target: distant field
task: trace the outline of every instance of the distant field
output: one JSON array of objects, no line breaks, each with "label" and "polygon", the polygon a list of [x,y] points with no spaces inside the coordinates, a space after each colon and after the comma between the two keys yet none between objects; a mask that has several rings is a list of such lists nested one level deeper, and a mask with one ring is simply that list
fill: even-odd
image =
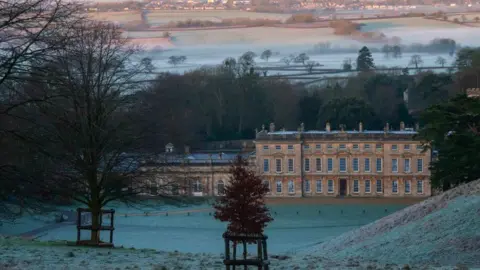
[{"label": "distant field", "polygon": [[[241,11],[219,10],[210,10],[206,11],[153,11],[147,15],[151,24],[164,24],[173,21],[182,21],[190,19],[195,20],[201,20],[220,21],[224,19],[238,18],[265,19],[285,20],[291,16],[288,14],[258,13]],[[91,15],[93,19],[108,20],[124,23],[141,19],[140,12],[103,12],[99,13],[95,13]]]},{"label": "distant field", "polygon": [[[268,44],[277,44],[281,45],[296,44],[315,44],[319,42],[339,40],[345,37],[333,35],[333,29],[328,28],[308,29],[280,28],[264,27],[257,27],[245,29],[233,29],[190,31],[170,31],[175,40],[175,44],[180,46],[197,45],[209,45],[232,44],[238,45],[245,44],[253,44],[257,45]],[[163,32],[129,32],[129,37],[141,38],[154,37],[160,37]]]},{"label": "distant field", "polygon": [[382,29],[386,29],[396,27],[409,27],[416,28],[414,27],[428,28],[455,28],[464,27],[464,26],[448,22],[433,20],[426,19],[418,17],[413,18],[399,18],[389,19],[367,20],[358,20],[354,22],[364,23],[365,25],[364,30],[369,31],[381,31]]}]

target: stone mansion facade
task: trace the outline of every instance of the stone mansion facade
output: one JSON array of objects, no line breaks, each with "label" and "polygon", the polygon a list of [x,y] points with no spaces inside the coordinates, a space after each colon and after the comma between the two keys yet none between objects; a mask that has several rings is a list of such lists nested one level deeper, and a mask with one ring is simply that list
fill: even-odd
[{"label": "stone mansion facade", "polygon": [[393,132],[387,124],[383,131],[370,131],[364,130],[360,122],[358,130],[349,131],[345,130],[332,130],[327,122],[325,131],[304,131],[302,126],[296,131],[276,131],[273,123],[268,131],[263,128],[257,135],[255,141],[256,150],[255,157],[257,169],[266,183],[270,188],[270,196],[281,197],[326,196],[367,196],[398,197],[407,196],[422,197],[431,195],[429,165],[431,158],[431,151],[424,151],[420,141],[415,141],[414,136],[417,132],[412,129],[406,129],[402,123],[399,130]]},{"label": "stone mansion facade", "polygon": [[270,188],[269,197],[298,197],[321,196],[328,197],[345,196],[384,197],[425,197],[431,195],[429,164],[431,160],[431,151],[424,151],[420,141],[414,139],[414,135],[418,132],[401,124],[399,130],[391,130],[388,123],[382,131],[364,130],[361,122],[356,130],[331,130],[329,123],[323,131],[305,131],[302,125],[297,131],[275,130],[275,125],[271,123],[268,131],[264,128],[256,134],[255,140],[235,149],[224,149],[212,151],[191,152],[187,146],[184,151],[176,151],[171,144],[167,145],[162,160],[151,167],[151,171],[156,175],[152,191],[156,191],[155,185],[167,181],[175,182],[172,193],[195,196],[220,196],[224,194],[224,187],[230,182],[229,167],[237,155],[243,155]]}]

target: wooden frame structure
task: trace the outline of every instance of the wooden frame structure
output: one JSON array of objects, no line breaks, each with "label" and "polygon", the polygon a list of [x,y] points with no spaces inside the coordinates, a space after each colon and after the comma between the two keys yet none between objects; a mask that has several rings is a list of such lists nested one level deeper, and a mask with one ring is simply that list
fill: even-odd
[{"label": "wooden frame structure", "polygon": [[[77,238],[76,245],[91,245],[101,247],[113,247],[113,233],[115,229],[114,226],[114,217],[115,211],[114,209],[106,210],[101,210],[99,216],[99,227],[95,230],[92,225],[84,225],[83,221],[82,214],[87,213],[92,213],[90,209],[84,208],[77,208]],[[104,231],[110,231],[109,242],[102,242],[99,239],[99,243],[93,243],[90,241],[84,241],[80,240],[82,230],[85,230],[93,232]],[[103,226],[103,214],[110,214],[110,226]]]},{"label": "wooden frame structure", "polygon": [[[268,259],[267,245],[266,240],[269,238],[265,235],[261,234],[254,234],[250,235],[242,234],[233,234],[225,232],[222,237],[225,239],[225,256],[224,263],[227,270],[235,270],[237,266],[244,266],[243,268],[246,270],[250,266],[257,266],[259,270],[269,270],[269,265],[270,263]],[[257,254],[256,258],[250,259],[247,258],[247,243],[252,243],[252,242],[257,244]],[[243,245],[243,254],[242,259],[237,259],[236,256],[237,245],[240,243],[244,244]],[[231,258],[230,254],[230,245],[231,241],[233,244],[233,253]]]}]

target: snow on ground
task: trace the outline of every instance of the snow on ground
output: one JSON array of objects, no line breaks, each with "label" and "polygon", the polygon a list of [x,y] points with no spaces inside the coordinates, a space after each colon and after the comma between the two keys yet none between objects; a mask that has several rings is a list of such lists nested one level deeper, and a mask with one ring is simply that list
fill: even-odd
[{"label": "snow on ground", "polygon": [[445,193],[404,209],[361,228],[353,230],[327,242],[300,251],[295,255],[311,258],[312,253],[338,260],[353,259],[360,261],[376,260],[380,262],[385,262],[401,264],[406,263],[420,264],[429,263],[436,265],[448,265],[465,264],[471,267],[480,267],[480,180],[478,180],[458,187]]}]

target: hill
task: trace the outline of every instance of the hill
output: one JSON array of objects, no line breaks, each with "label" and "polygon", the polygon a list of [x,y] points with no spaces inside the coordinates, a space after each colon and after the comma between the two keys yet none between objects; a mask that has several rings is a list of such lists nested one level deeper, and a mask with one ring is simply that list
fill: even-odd
[{"label": "hill", "polygon": [[327,242],[302,250],[297,255],[308,257],[319,255],[335,260],[343,261],[348,259],[362,262],[373,261],[384,263],[442,266],[467,265],[471,267],[480,267],[480,201],[480,180],[462,185],[444,193],[404,209],[370,224],[342,235]]}]

